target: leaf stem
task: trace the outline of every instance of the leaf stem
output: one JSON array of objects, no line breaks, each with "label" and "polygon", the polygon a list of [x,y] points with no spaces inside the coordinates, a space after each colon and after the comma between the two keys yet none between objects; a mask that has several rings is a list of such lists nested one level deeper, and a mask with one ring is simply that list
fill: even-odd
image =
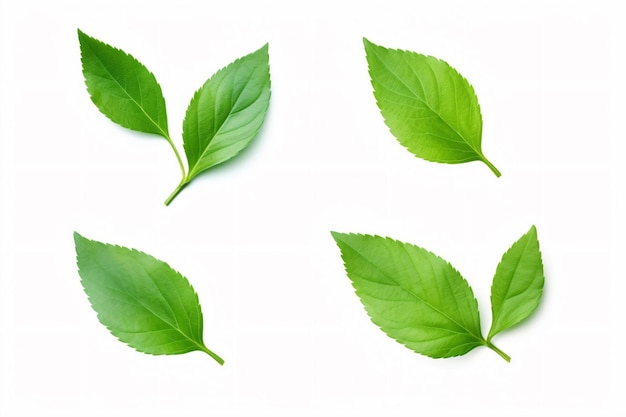
[{"label": "leaf stem", "polygon": [[206,353],[219,363],[221,365],[225,364],[224,363],[224,360],[219,356],[204,346],[200,346],[200,349],[204,352]]},{"label": "leaf stem", "polygon": [[176,188],[168,197],[164,203],[167,207],[170,203],[183,188],[188,184],[189,180],[187,179],[187,175],[180,155],[169,135],[165,132],[162,133],[170,145],[176,156],[180,169],[181,169],[182,177],[181,181]]},{"label": "leaf stem", "polygon": [[167,133],[166,135],[165,133],[165,137],[174,152],[178,162],[179,166],[180,167],[183,179],[186,177],[186,174],[183,162],[182,161],[181,157],[173,142]]},{"label": "leaf stem", "polygon": [[486,342],[486,346],[488,347],[497,353],[505,360],[510,363],[511,359],[511,357],[497,347],[488,340]]},{"label": "leaf stem", "polygon": [[165,201],[164,203],[167,207],[173,199],[184,189],[189,182],[185,175],[181,181],[175,189],[168,197]]},{"label": "leaf stem", "polygon": [[482,155],[480,155],[481,160],[485,163],[498,178],[501,177],[501,174],[499,170],[486,158]]}]

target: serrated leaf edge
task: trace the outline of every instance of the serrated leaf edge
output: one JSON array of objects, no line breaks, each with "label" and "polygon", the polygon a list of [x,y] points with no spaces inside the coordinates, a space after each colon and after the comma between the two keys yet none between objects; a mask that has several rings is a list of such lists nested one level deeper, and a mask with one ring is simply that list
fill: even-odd
[{"label": "serrated leaf edge", "polygon": [[[363,36],[363,41],[366,52],[366,59],[368,66],[368,74],[370,78],[370,82],[377,106],[385,124],[392,134],[398,143],[414,156],[427,161],[443,164],[458,164],[476,161],[481,161],[487,165],[497,177],[502,176],[500,172],[484,155],[482,151],[482,134],[483,126],[481,106],[474,88],[467,78],[446,61],[433,56],[399,48],[389,48],[373,43]],[[393,132],[383,112],[380,100],[375,88],[373,79],[371,66],[367,58],[368,52],[368,48],[372,48],[372,52],[377,48],[389,51],[415,55],[423,57],[427,59],[432,59],[442,63],[456,74],[466,83],[470,90],[472,95],[476,100],[478,111],[478,116],[480,119],[480,148],[476,149],[454,128],[448,124],[447,120],[441,117],[438,112],[434,111],[427,102],[423,103],[461,138],[466,145],[474,151],[476,157],[451,162],[418,155],[412,152],[406,144],[401,141]],[[397,79],[404,84],[400,78]]]},{"label": "serrated leaf edge", "polygon": [[[200,88],[195,91],[185,111],[185,116],[190,111],[191,106],[205,87],[211,84],[217,76],[226,71],[231,67],[252,56],[258,53],[264,52],[264,57],[268,67],[268,81],[267,88],[270,95],[267,102],[263,110],[264,115],[263,120],[252,136],[251,141],[257,137],[265,121],[269,107],[271,96],[271,71],[269,67],[269,43],[265,43],[262,47],[248,54],[237,58],[233,61],[218,70],[207,79]],[[193,167],[191,165],[187,155],[188,165],[187,183],[203,172],[215,166],[225,162],[239,155],[245,148],[240,150],[229,158],[208,168],[197,170],[196,168],[207,152],[214,138],[217,137],[228,117],[217,130],[204,149]],[[183,146],[184,148],[185,129],[183,129]],[[248,80],[246,84],[250,81]]]},{"label": "serrated leaf edge", "polygon": [[[172,325],[159,317],[160,319],[195,345],[195,349],[182,351],[173,353],[154,353],[144,351],[126,341],[119,338],[114,332],[115,330],[101,320],[100,313],[95,309],[90,295],[85,288],[84,280],[78,260],[78,251],[76,251],[76,263],[80,278],[81,286],[88,299],[90,306],[97,316],[98,320],[117,340],[126,345],[141,353],[154,356],[162,356],[182,354],[194,351],[201,351],[207,353],[217,361],[220,365],[224,364],[224,360],[207,348],[203,340],[203,324],[199,338],[199,343],[180,329]],[[177,270],[171,267],[168,263],[142,251],[136,249],[114,244],[110,244],[87,238],[75,231],[74,234],[75,244],[77,243],[77,239],[125,250],[135,254],[145,256],[165,265],[173,272],[181,278],[191,289],[198,306],[198,313],[204,325],[202,310],[198,295],[194,288],[186,277]]]},{"label": "serrated leaf edge", "polygon": [[[509,248],[503,254],[496,268],[496,274],[504,259],[504,258],[521,239],[533,232],[534,238],[537,244],[540,263],[541,271],[541,287],[542,293],[538,300],[536,305],[532,309],[528,316],[493,334],[491,332],[496,319],[493,316],[493,296],[491,291],[490,296],[490,300],[492,307],[492,322],[488,334],[487,340],[491,341],[494,337],[502,332],[509,330],[524,322],[532,317],[539,306],[543,297],[543,290],[545,283],[545,278],[543,260],[540,243],[538,239],[538,234],[535,225],[532,225],[530,229],[519,238],[513,242]],[[495,281],[496,276],[494,272],[494,277],[493,281]],[[492,282],[491,289],[493,288],[494,282]]]},{"label": "serrated leaf edge", "polygon": [[[408,349],[421,355],[435,359],[444,359],[454,357],[462,356],[479,346],[487,346],[486,340],[480,334],[480,338],[472,332],[467,333],[476,338],[478,343],[466,352],[455,355],[447,356],[435,356],[416,351],[405,343],[397,339],[376,323],[369,310],[363,301],[348,270],[346,262],[344,257],[343,252],[340,248],[344,269],[350,280],[351,285],[360,302],[363,306],[371,322],[390,338]],[[404,245],[414,246],[430,254],[444,262],[459,275],[470,291],[473,299],[478,307],[478,302],[469,283],[455,267],[451,263],[432,252],[420,246],[398,240],[388,237],[377,235],[357,233],[343,233],[331,231],[331,234],[337,243],[337,236],[350,236],[371,237],[386,240]],[[398,284],[398,286],[430,306],[430,304],[408,291]],[[480,323],[480,312],[478,309],[479,325]],[[451,319],[460,327],[466,329],[455,321]],[[447,316],[445,313],[440,312],[440,314]],[[439,312],[439,310],[432,307],[435,310]]]},{"label": "serrated leaf edge", "polygon": [[[87,83],[86,72],[83,62],[84,60],[83,47],[91,47],[82,41],[83,36],[91,41],[101,44],[123,54],[127,57],[134,61],[148,72],[154,79],[160,94],[162,98],[163,96],[162,88],[153,72],[148,69],[145,65],[131,54],[119,48],[102,41],[87,34],[80,29],[77,29],[79,37],[80,50],[81,54],[81,71],[83,75],[83,80],[89,94],[91,100],[99,111],[112,122],[129,130],[138,131],[123,125],[114,120],[107,114],[103,112],[93,98],[93,95]],[[125,88],[113,77],[110,77],[120,86],[127,96],[143,113],[146,117],[157,129],[160,133],[140,131],[138,132],[149,134],[156,134],[170,140],[169,129],[163,130],[159,124],[154,120],[134,98],[127,93]],[[165,113],[166,127],[168,126],[167,111],[165,107]]]}]

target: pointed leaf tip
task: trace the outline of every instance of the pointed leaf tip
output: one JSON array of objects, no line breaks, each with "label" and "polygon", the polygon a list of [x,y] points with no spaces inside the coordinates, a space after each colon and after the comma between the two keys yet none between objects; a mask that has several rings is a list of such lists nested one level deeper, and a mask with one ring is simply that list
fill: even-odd
[{"label": "pointed leaf tip", "polygon": [[86,240],[86,238],[85,238],[76,231],[73,232],[73,236],[74,240],[76,246],[77,245],[82,242]]},{"label": "pointed leaf tip", "polygon": [[364,47],[366,51],[366,58],[368,53],[375,50],[386,49],[386,48],[372,42],[368,39],[364,37],[363,36],[363,41]]}]

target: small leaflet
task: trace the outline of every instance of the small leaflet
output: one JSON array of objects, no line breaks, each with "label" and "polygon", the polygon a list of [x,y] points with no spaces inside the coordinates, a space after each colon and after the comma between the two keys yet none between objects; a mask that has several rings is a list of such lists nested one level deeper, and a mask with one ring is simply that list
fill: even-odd
[{"label": "small leaflet", "polygon": [[466,79],[447,63],[434,57],[397,49],[389,49],[375,44],[364,38],[364,44],[375,98],[385,121],[391,132],[403,146],[416,156],[429,161],[453,164],[475,161],[483,161],[498,178],[501,174],[497,169],[484,155],[481,148],[482,132],[482,120],[479,103],[473,88]]},{"label": "small leaflet", "polygon": [[543,293],[544,279],[543,267],[536,228],[532,226],[530,230],[517,241],[512,246],[503,256],[496,270],[491,289],[492,325],[487,340],[491,340],[497,333],[515,326],[528,318],[537,308]]},{"label": "small leaflet", "polygon": [[74,237],[76,248],[78,269],[82,285],[99,320],[115,337],[138,351],[155,355],[173,355],[196,351],[205,352],[220,364],[224,363],[223,359],[206,347],[203,341],[203,318],[197,294],[187,279],[164,262],[137,250],[90,240],[75,232]]}]

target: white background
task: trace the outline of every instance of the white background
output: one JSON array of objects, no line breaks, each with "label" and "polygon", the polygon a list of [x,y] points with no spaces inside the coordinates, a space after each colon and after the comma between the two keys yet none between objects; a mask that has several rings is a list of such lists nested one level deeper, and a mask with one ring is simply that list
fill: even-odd
[{"label": "white background", "polygon": [[[0,1],[0,415],[11,416],[625,416],[624,304],[625,188],[623,176],[626,51],[623,15],[612,2],[587,2],[279,1],[19,1]],[[490,324],[489,288],[499,257],[534,223],[537,227],[545,265],[546,285],[541,307],[529,322],[493,340],[513,358],[509,365],[489,349],[479,348],[460,358],[435,360],[416,354],[388,338],[370,322],[352,289],[329,231],[375,233],[418,244],[451,261],[469,281],[478,299],[485,333]],[[171,134],[179,148],[182,117],[193,92],[217,69],[269,42],[272,88],[271,107],[261,134],[241,157],[198,178],[167,208],[161,204],[179,180],[180,171],[165,140],[124,130],[107,120],[90,102],[82,78],[76,28],[131,53],[156,74],[166,98]],[[114,339],[98,321],[79,283],[72,237],[73,230],[93,239],[137,248],[162,259],[187,276],[199,294],[205,318],[204,342],[227,361],[223,368],[203,353],[156,357],[139,353]],[[435,55],[457,68],[475,87],[484,116],[483,152],[504,174],[499,180],[480,162],[458,165],[433,164],[414,157],[397,143],[384,124],[372,96],[362,42],[363,35],[377,44]]]}]

